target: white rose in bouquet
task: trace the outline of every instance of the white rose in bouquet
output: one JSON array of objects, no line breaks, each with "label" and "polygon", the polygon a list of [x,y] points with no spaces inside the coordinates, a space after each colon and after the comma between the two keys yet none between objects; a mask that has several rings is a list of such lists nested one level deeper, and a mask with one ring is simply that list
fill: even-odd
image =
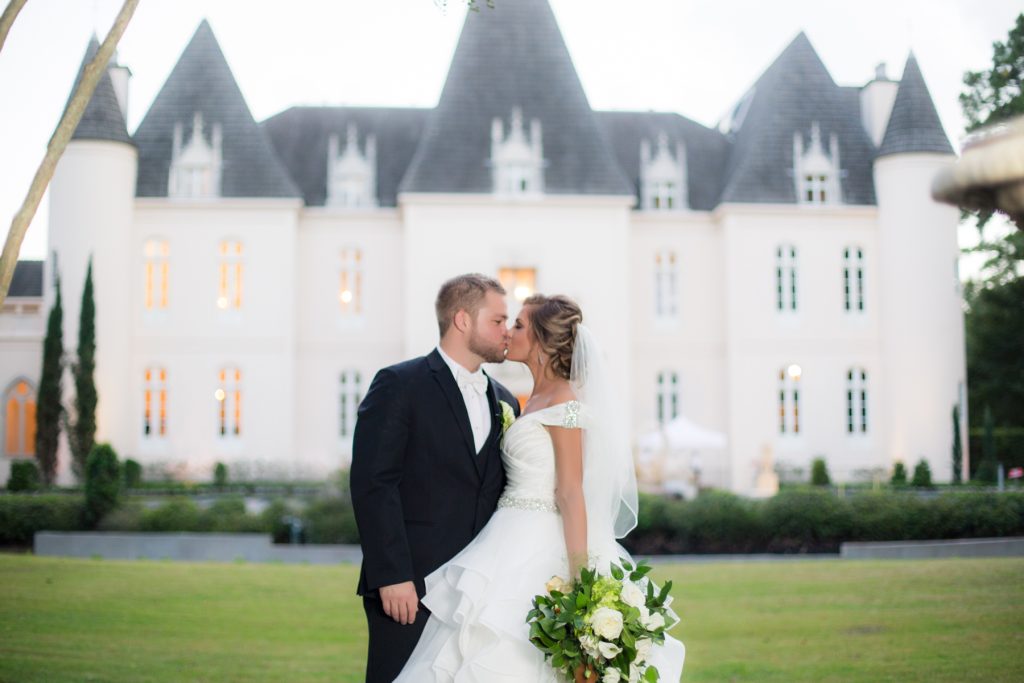
[{"label": "white rose in bouquet", "polygon": [[545,586],[546,589],[549,594],[555,591],[565,594],[569,593],[571,589],[571,585],[567,581],[556,575],[551,577]]},{"label": "white rose in bouquet", "polygon": [[623,628],[623,616],[619,611],[606,607],[601,607],[596,610],[591,617],[591,625],[595,633],[599,636],[608,640],[615,640],[620,636]]},{"label": "white rose in bouquet", "polygon": [[645,596],[643,591],[634,583],[626,580],[623,584],[620,596],[621,600],[629,606],[638,608],[645,605]]},{"label": "white rose in bouquet", "polygon": [[599,642],[598,649],[602,657],[606,659],[612,659],[617,655],[622,652],[622,648],[612,643],[604,642]]},{"label": "white rose in bouquet", "polygon": [[637,653],[636,662],[641,663],[647,661],[654,643],[647,638],[637,640],[635,645]]},{"label": "white rose in bouquet", "polygon": [[609,668],[603,675],[601,683],[620,683],[622,678],[620,673],[617,669],[613,668]]},{"label": "white rose in bouquet", "polygon": [[665,618],[658,612],[651,614],[645,619],[641,616],[641,624],[647,629],[652,631],[665,627]]},{"label": "white rose in bouquet", "polygon": [[593,659],[596,659],[599,654],[598,647],[598,639],[590,635],[584,635],[580,637],[580,644],[584,652]]}]

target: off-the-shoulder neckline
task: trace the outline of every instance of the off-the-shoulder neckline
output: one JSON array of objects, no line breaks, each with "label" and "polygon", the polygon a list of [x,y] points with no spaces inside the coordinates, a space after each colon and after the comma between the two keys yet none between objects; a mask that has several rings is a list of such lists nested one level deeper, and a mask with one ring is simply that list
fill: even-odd
[{"label": "off-the-shoulder neckline", "polygon": [[570,399],[572,400],[552,404],[543,408],[526,413],[521,414],[519,419],[532,415],[536,414],[559,407],[564,406],[568,406],[574,403],[579,403],[578,399]]}]

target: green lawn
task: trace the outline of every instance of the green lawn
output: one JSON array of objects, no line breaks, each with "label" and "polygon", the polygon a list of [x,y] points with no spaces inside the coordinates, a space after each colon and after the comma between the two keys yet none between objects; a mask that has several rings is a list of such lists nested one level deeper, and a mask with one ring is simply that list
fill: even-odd
[{"label": "green lawn", "polygon": [[[338,567],[59,559],[0,554],[0,682],[161,681],[251,682],[362,681],[365,634],[361,605],[354,594],[356,568]],[[675,580],[676,606],[683,620],[675,632],[689,648],[683,681],[750,682],[1024,681],[1024,559],[907,561],[839,561],[691,564],[656,567],[655,577]]]}]

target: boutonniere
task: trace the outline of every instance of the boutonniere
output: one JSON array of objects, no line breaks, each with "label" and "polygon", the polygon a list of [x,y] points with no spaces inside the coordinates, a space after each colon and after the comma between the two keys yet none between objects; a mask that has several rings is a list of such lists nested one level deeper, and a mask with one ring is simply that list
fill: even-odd
[{"label": "boutonniere", "polygon": [[499,404],[501,408],[502,430],[502,434],[504,435],[516,419],[515,414],[511,405],[505,401],[501,400],[500,399]]}]

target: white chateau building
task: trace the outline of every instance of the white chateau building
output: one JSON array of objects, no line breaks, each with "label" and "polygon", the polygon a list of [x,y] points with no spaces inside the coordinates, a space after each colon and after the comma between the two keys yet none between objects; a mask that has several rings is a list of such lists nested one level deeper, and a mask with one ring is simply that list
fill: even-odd
[{"label": "white chateau building", "polygon": [[[501,277],[516,300],[534,291],[575,296],[609,353],[623,382],[622,411],[637,438],[680,416],[726,436],[726,448],[701,454],[701,483],[751,493],[767,450],[778,467],[807,469],[812,458],[824,455],[835,480],[854,481],[925,457],[938,481],[951,479],[952,407],[966,405],[964,336],[957,269],[957,210],[930,199],[930,179],[955,158],[913,55],[898,82],[879,73],[866,86],[837,86],[803,32],[777,57],[716,130],[674,113],[592,111],[547,0],[519,0],[468,16],[439,103],[434,109],[295,107],[256,123],[208,23],[202,22],[134,134],[125,129],[127,68],[115,64],[104,76],[52,182],[48,260],[20,262],[0,320],[0,387],[3,402],[1,479],[16,458],[32,457],[35,395],[56,265],[62,281],[65,350],[75,353],[81,292],[88,260],[93,259],[97,315],[98,440],[111,442],[120,455],[203,479],[217,460],[282,476],[317,476],[348,464],[358,402],[378,368],[431,350],[438,339],[432,304],[439,284],[454,274],[475,270]],[[529,393],[529,377],[520,368],[501,366],[492,371],[521,396]],[[71,481],[67,444],[61,446],[59,480]]]}]

